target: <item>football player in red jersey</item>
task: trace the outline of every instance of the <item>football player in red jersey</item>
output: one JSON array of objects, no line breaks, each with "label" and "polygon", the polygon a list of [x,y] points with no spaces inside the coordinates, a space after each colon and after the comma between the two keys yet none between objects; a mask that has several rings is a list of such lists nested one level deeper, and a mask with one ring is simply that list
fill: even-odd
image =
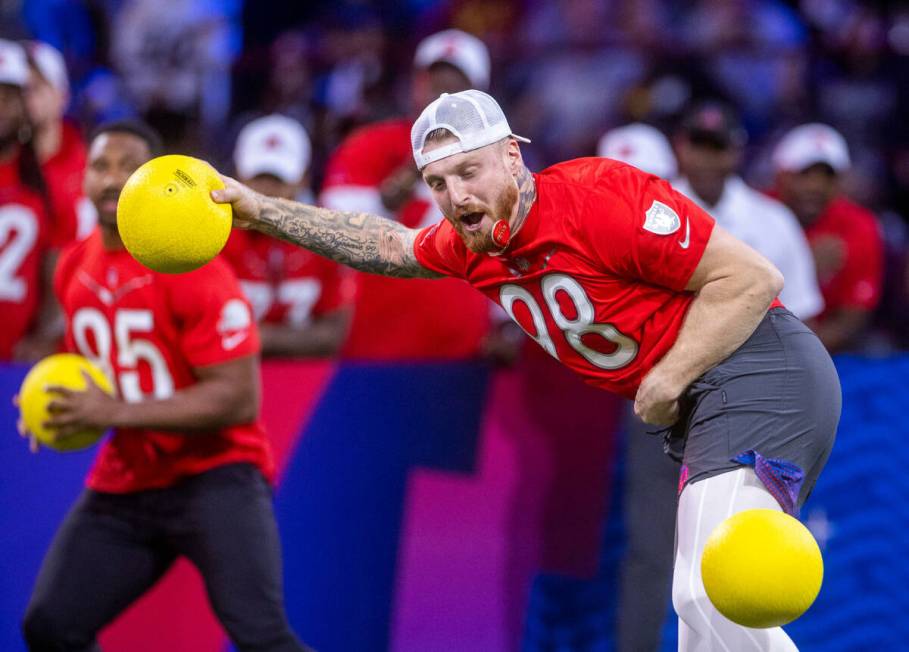
[{"label": "football player in red jersey", "polygon": [[4,319],[4,327],[0,331],[0,360],[35,360],[55,351],[63,328],[54,316],[56,311],[51,289],[53,269],[52,249],[60,244],[53,227],[51,202],[46,181],[39,164],[24,95],[29,73],[25,51],[18,43],[0,39],[0,312]]},{"label": "football player in red jersey", "polygon": [[235,224],[293,241],[358,269],[400,277],[459,276],[500,304],[541,347],[595,385],[634,399],[636,413],[649,423],[665,426],[667,450],[682,460],[673,600],[679,618],[680,650],[792,650],[796,647],[781,628],[750,630],[721,617],[707,598],[699,572],[703,544],[714,527],[734,512],[765,507],[795,514],[810,492],[832,448],[841,407],[840,385],[831,359],[817,337],[778,302],[782,276],[766,259],[716,226],[712,218],[657,177],[609,159],[592,158],[567,161],[532,175],[523,164],[519,144],[496,100],[473,89],[438,98],[425,109],[411,130],[414,159],[446,220],[418,231],[368,213],[346,213],[260,196],[230,178],[226,189],[213,192],[215,200],[234,204]]},{"label": "football player in red jersey", "polygon": [[[356,274],[352,321],[341,353],[347,357],[378,360],[423,359],[463,359],[479,356],[490,328],[490,304],[463,284],[449,279],[441,283],[407,282],[365,274]],[[329,160],[320,199],[323,206],[340,211],[375,213],[396,220],[407,227],[420,228],[436,222],[440,215],[413,162],[409,141],[411,118],[404,117],[371,124],[355,130],[340,145]],[[459,30],[450,29],[433,34],[421,41],[415,52],[411,94],[412,117],[440,93],[488,86],[491,63],[487,49],[480,39]],[[458,312],[459,320],[449,319],[450,311]]]},{"label": "football player in red jersey", "polygon": [[[334,262],[295,246],[253,231],[233,230],[222,254],[238,277],[242,288],[251,303],[259,325],[263,356],[329,356],[337,352],[346,335],[349,322],[349,300],[351,281],[349,271]],[[269,115],[252,121],[240,131],[234,151],[235,168],[240,179],[256,191],[268,196],[292,199],[304,191],[311,150],[309,137],[301,124],[285,115]]]},{"label": "football player in red jersey", "polygon": [[773,157],[776,170],[776,194],[796,214],[804,229],[812,250],[826,309],[809,323],[830,351],[837,352],[853,348],[866,329],[881,300],[884,272],[884,244],[877,218],[874,214],[850,199],[841,190],[842,175],[846,174],[851,164],[847,143],[843,136],[830,126],[818,123],[808,123],[794,128],[783,137],[775,148]]},{"label": "football player in red jersey", "polygon": [[86,159],[85,145],[78,127],[64,117],[69,100],[69,84],[65,63],[61,53],[48,44],[38,41],[29,41],[24,43],[30,66],[29,80],[25,90],[25,97],[29,116],[33,124],[35,147],[47,184],[53,212],[55,242],[60,246],[89,235],[95,223],[95,211],[81,189]]},{"label": "football player in red jersey", "polygon": [[56,534],[40,570],[22,626],[30,650],[96,650],[95,635],[160,579],[179,556],[185,556],[200,570],[213,610],[239,650],[305,651],[291,631],[284,612],[281,555],[269,483],[275,473],[271,449],[260,422],[259,338],[251,310],[227,264],[219,258],[186,276],[154,273],[135,261],[123,247],[116,226],[117,197],[130,174],[159,150],[158,137],[142,124],[121,122],[100,127],[92,138],[84,184],[86,193],[98,210],[99,226],[89,237],[63,252],[53,282],[65,315],[67,348],[96,361],[116,383],[119,397],[110,397],[90,381],[86,392],[49,387],[57,395],[49,407],[59,439],[86,427],[114,429],[101,448],[81,494]]}]

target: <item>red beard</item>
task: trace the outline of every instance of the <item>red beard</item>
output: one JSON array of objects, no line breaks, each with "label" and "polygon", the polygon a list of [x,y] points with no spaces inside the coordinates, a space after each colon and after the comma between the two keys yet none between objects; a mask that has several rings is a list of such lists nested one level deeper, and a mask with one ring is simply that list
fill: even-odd
[{"label": "red beard", "polygon": [[[467,231],[459,219],[451,220],[455,229],[464,242],[468,249],[475,253],[482,254],[500,250],[504,248],[501,244],[497,244],[493,238],[492,229],[472,232]],[[491,216],[494,223],[499,220],[503,220],[507,223],[510,219],[514,208],[518,200],[518,189],[514,183],[509,183],[496,201]]]}]

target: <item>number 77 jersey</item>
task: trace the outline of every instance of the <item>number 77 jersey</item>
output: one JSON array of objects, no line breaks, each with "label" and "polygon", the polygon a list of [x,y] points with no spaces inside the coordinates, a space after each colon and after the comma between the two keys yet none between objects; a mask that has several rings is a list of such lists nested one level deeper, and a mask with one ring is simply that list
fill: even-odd
[{"label": "number 77 jersey", "polygon": [[684,289],[704,253],[715,220],[661,179],[615,161],[600,158],[585,158],[558,164],[534,176],[538,196],[524,223],[504,252],[497,255],[476,254],[468,250],[447,220],[420,232],[413,247],[419,263],[432,270],[464,279],[499,304],[520,327],[545,350],[594,385],[632,399],[643,377],[674,343],[694,294]]}]

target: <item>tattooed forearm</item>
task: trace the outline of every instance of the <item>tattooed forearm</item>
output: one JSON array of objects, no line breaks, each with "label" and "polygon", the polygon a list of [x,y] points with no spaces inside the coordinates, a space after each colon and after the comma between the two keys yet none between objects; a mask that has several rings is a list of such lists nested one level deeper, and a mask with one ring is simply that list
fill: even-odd
[{"label": "tattooed forearm", "polygon": [[417,231],[390,220],[372,214],[335,211],[286,200],[263,197],[259,217],[254,227],[265,233],[303,247],[338,262],[362,271],[396,277],[436,278],[440,275],[421,266],[413,253],[413,245]]}]

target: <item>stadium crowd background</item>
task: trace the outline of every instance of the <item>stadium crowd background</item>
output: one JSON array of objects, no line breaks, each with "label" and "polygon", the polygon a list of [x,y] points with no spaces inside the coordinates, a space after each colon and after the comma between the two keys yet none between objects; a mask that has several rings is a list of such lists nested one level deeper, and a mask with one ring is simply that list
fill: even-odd
[{"label": "stadium crowd background", "polygon": [[[784,134],[797,125],[818,121],[835,127],[848,141],[852,165],[840,178],[845,194],[874,213],[884,250],[884,280],[868,328],[839,350],[880,357],[909,347],[909,128],[903,118],[909,108],[909,8],[894,2],[711,0],[676,2],[653,0],[481,0],[289,3],[200,0],[29,1],[0,7],[0,39],[46,41],[64,54],[71,92],[66,119],[84,135],[102,121],[139,116],[161,131],[168,151],[197,155],[234,174],[234,148],[242,128],[256,117],[280,112],[305,126],[312,149],[305,197],[319,197],[326,185],[326,170],[339,145],[360,126],[413,113],[414,50],[424,37],[452,26],[477,36],[487,45],[491,57],[490,92],[500,100],[515,131],[534,140],[521,148],[532,171],[572,157],[595,155],[602,134],[633,121],[651,124],[673,139],[678,137],[691,102],[719,98],[735,108],[748,134],[741,174],[754,188],[770,190],[775,185],[772,152]],[[550,437],[554,457],[564,453],[548,488],[537,490],[535,439],[527,436],[518,483],[527,491],[518,498],[542,501],[564,521],[586,522],[595,548],[600,525],[589,518],[613,510],[600,489],[616,451],[614,429],[624,418],[618,402],[582,388],[530,345],[521,349],[525,366],[514,393],[505,395],[527,409],[501,426],[521,436],[531,423]],[[525,643],[549,628],[557,604],[570,604],[580,613],[601,613],[598,590],[615,595],[615,576],[586,588],[557,580],[537,577],[529,604],[516,598],[517,610],[528,609]],[[360,339],[356,312],[348,344],[325,340],[301,356],[339,349],[348,357],[408,359],[410,349],[372,349]],[[288,472],[283,503],[315,503],[327,497]],[[408,282],[399,296],[389,280],[376,297],[392,312],[395,301],[431,300]],[[578,551],[552,545],[548,568],[572,568]],[[405,333],[423,331],[423,348],[415,356],[443,350],[420,323]],[[298,462],[315,478],[332,482],[332,466]],[[369,400],[376,410],[397,400],[396,392],[386,387]],[[662,470],[671,501],[676,472]],[[886,431],[880,422],[866,434],[866,442]],[[339,289],[327,310],[337,308],[347,295]],[[303,552],[287,560],[291,569],[302,566]],[[375,316],[375,306],[355,305],[362,315]],[[427,387],[448,393],[453,387],[424,381]],[[857,437],[844,445],[849,452],[864,446]],[[548,410],[544,397],[572,412]],[[303,593],[302,582],[289,582],[289,592]],[[285,520],[291,542],[303,540]],[[601,628],[607,617],[590,616],[590,622]],[[358,276],[361,292],[375,282]],[[528,506],[516,501],[513,517]],[[310,513],[293,506],[283,514]],[[557,515],[547,525],[560,532]],[[295,353],[277,346],[277,356]],[[462,351],[441,357],[471,357]],[[870,365],[863,378],[872,387]]]},{"label": "stadium crowd background", "polygon": [[4,37],[45,40],[65,53],[72,91],[68,115],[85,130],[106,119],[140,114],[163,132],[169,150],[195,154],[228,170],[235,135],[242,124],[260,113],[280,112],[304,124],[313,143],[312,184],[318,192],[328,157],[347,133],[360,124],[407,113],[413,50],[420,38],[451,25],[479,36],[489,47],[492,63],[491,92],[501,100],[516,131],[534,137],[524,154],[533,170],[569,158],[594,154],[598,138],[610,127],[636,121],[652,123],[671,135],[686,103],[700,97],[724,97],[739,109],[749,136],[743,177],[758,189],[772,186],[770,151],[788,127],[817,120],[834,126],[847,138],[854,165],[844,180],[846,193],[877,214],[887,250],[886,285],[873,327],[860,344],[874,352],[907,345],[906,217],[909,213],[909,127],[902,118],[909,107],[909,9],[896,2],[703,0],[686,2],[581,0],[542,2],[529,0],[300,3],[187,0],[136,0],[121,2],[68,2],[33,0],[24,4],[10,3],[2,18]]}]

